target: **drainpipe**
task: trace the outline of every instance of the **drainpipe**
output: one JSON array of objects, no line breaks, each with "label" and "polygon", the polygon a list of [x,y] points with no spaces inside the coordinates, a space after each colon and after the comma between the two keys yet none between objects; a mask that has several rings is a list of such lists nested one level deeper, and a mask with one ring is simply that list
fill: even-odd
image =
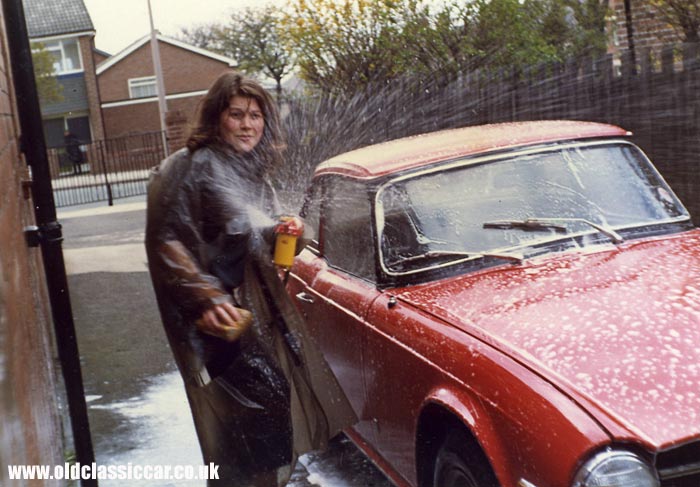
[{"label": "drainpipe", "polygon": [[[95,460],[90,432],[77,343],[61,243],[63,238],[61,226],[57,221],[37,90],[33,72],[33,65],[22,0],[2,0],[12,73],[18,108],[18,115],[21,133],[20,147],[30,168],[33,180],[31,187],[37,227],[25,229],[28,245],[41,248],[59,358],[66,391],[77,462],[83,465],[92,465]],[[90,479],[81,481],[81,486],[97,486],[97,480]]]},{"label": "drainpipe", "polygon": [[631,5],[631,0],[624,0],[625,21],[627,38],[628,42],[628,48],[630,52],[630,58],[633,68],[633,72],[636,72],[636,57],[634,37],[634,25],[632,12]]}]

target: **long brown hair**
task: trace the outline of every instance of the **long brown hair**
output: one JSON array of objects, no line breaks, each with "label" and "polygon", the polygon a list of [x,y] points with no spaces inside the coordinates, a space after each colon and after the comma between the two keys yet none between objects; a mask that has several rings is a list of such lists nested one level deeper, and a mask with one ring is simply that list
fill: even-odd
[{"label": "long brown hair", "polygon": [[199,104],[197,112],[196,123],[190,134],[186,145],[189,151],[193,152],[205,146],[226,147],[226,143],[220,133],[220,115],[229,108],[231,98],[236,95],[253,98],[257,101],[262,111],[264,119],[264,131],[260,142],[254,151],[261,154],[270,168],[278,165],[281,161],[281,152],[284,147],[284,143],[281,129],[278,109],[272,96],[256,81],[234,71],[225,71],[215,81]]}]

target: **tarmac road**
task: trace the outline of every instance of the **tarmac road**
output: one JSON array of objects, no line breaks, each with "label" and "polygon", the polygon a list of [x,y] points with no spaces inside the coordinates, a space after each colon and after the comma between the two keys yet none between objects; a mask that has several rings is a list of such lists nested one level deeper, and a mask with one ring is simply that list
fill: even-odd
[{"label": "tarmac road", "polygon": [[[117,200],[115,206],[87,205],[59,209],[58,219],[63,226],[64,240],[63,249],[80,353],[93,442],[98,465],[200,465],[202,460],[183,387],[162,328],[147,268],[144,245],[145,197]],[[303,456],[288,487],[388,487],[392,485],[346,438],[341,437],[325,452]],[[128,485],[204,487],[204,481],[158,482],[152,480],[142,483],[131,481]],[[122,486],[125,481],[100,481],[101,486]]]}]

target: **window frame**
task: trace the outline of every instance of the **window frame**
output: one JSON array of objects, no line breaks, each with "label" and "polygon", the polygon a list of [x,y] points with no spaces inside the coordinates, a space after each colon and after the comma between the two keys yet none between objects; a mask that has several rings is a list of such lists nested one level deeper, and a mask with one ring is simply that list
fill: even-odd
[{"label": "window frame", "polygon": [[[93,136],[91,120],[87,111],[75,112],[69,115],[61,115],[48,118],[42,120],[42,126],[48,149],[57,149],[64,146],[63,135],[66,130],[70,130],[70,120],[83,119],[87,121],[88,133],[77,133],[84,146],[93,143]],[[60,122],[60,132],[57,130]],[[50,124],[54,127],[49,128]],[[75,133],[72,129],[71,131]]]},{"label": "window frame", "polygon": [[[317,256],[321,255],[321,242],[323,211],[323,206],[324,196],[326,192],[325,183],[327,178],[322,178],[312,182],[305,192],[304,200],[300,213],[300,217],[304,219],[305,225],[316,225],[312,229],[314,234],[311,240],[307,242],[306,247]],[[317,213],[313,217],[309,217],[311,212]]]},{"label": "window frame", "polygon": [[[327,175],[312,184],[322,184],[320,191],[321,195],[332,195],[331,198],[322,196],[319,214],[319,226],[317,240],[317,248],[310,247],[312,251],[324,259],[330,267],[358,279],[377,285],[378,281],[377,243],[374,228],[375,229],[374,188],[365,181],[354,178],[336,175]],[[335,185],[344,182],[350,182],[362,188],[367,199],[367,208],[369,213],[367,217],[367,227],[366,231],[371,233],[368,238],[371,243],[371,269],[365,269],[366,273],[356,272],[356,269],[348,269],[329,258],[327,250],[327,238],[328,234],[327,225],[330,199],[335,195]]]},{"label": "window frame", "polygon": [[[157,85],[156,76],[144,76],[146,77],[130,78],[128,80],[129,99],[139,99],[155,97],[157,96]],[[137,96],[134,95],[134,88],[139,88],[146,87],[151,85],[153,88],[153,94]]]},{"label": "window frame", "polygon": [[[84,65],[79,37],[67,37],[65,38],[56,38],[40,40],[35,41],[35,43],[43,45],[43,48],[54,55],[57,51],[60,57],[60,61],[56,61],[53,66],[54,70],[53,74],[57,76],[79,73],[84,72]],[[65,44],[70,42],[74,42],[77,49],[77,58],[79,66],[71,69],[64,69],[65,67],[67,57]],[[60,70],[56,70],[56,64],[60,64],[61,68]]]}]

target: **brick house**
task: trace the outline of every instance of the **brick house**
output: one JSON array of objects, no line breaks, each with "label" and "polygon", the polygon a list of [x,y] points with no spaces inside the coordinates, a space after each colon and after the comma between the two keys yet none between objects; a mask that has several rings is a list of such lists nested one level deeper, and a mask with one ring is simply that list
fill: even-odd
[{"label": "brick house", "polygon": [[[161,131],[156,86],[151,47],[151,35],[146,35],[121,51],[97,65],[97,76],[107,139],[129,134]],[[179,114],[181,118],[191,120],[198,102],[216,77],[223,71],[237,65],[234,60],[159,34],[157,39],[161,62],[168,114]]]},{"label": "brick house", "polygon": [[26,184],[30,177],[26,161],[20,151],[18,114],[23,107],[17,105],[14,82],[11,73],[6,28],[9,21],[4,16],[4,0],[0,0],[0,119],[2,126],[0,135],[0,231],[0,485],[25,485],[64,486],[63,481],[9,481],[8,465],[61,465],[65,461],[61,419],[57,397],[58,386],[54,361],[55,353],[48,294],[40,249],[28,247],[22,230],[27,226],[36,224],[33,201]]},{"label": "brick house", "polygon": [[62,146],[64,130],[70,130],[82,141],[88,142],[104,138],[104,129],[99,100],[99,94],[95,70],[95,58],[100,59],[100,53],[96,51],[94,43],[95,31],[92,21],[82,0],[23,0],[29,37],[33,47],[40,43],[55,56],[54,73],[63,90],[63,100],[59,102],[42,104],[42,116],[47,146],[51,148]]},{"label": "brick house", "polygon": [[[616,55],[630,48],[630,36],[635,51],[649,49],[656,54],[665,46],[681,42],[681,37],[675,29],[663,20],[652,4],[647,0],[628,0],[627,5],[625,0],[609,0],[609,7],[613,15],[612,26],[612,37],[609,51]],[[631,20],[631,36],[627,23],[628,15]]]}]

